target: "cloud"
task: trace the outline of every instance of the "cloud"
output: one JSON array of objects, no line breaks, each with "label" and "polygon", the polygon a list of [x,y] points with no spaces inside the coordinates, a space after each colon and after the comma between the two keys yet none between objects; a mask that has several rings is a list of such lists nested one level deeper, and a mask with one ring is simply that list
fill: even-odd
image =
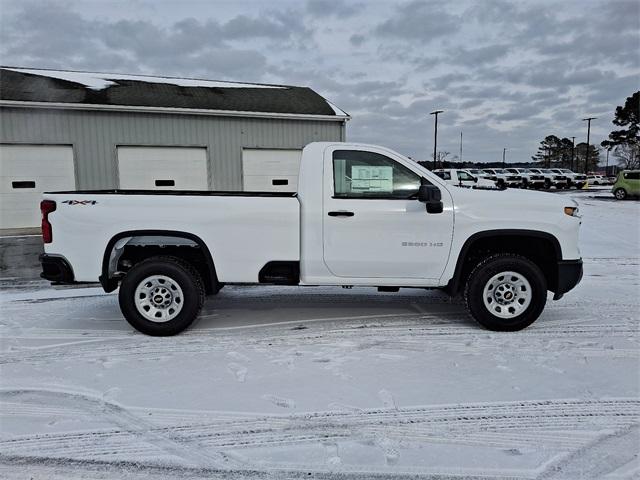
[{"label": "cloud", "polygon": [[359,46],[363,44],[366,38],[364,35],[358,34],[354,34],[349,37],[349,39],[350,43],[355,46]]},{"label": "cloud", "polygon": [[433,118],[427,113],[438,107],[446,110],[439,119],[439,147],[457,153],[460,130],[464,131],[466,158],[477,160],[494,160],[508,146],[511,160],[528,159],[545,135],[582,135],[584,127],[580,119],[591,113],[601,118],[591,126],[595,144],[610,132],[614,108],[639,87],[640,4],[635,0],[601,0],[556,2],[531,0],[423,1],[354,2],[347,0],[283,0],[266,4],[244,1],[219,3],[198,1],[129,3],[125,11],[120,0],[82,3],[78,0],[52,0],[41,2],[4,0],[0,32],[0,60],[4,65],[179,76],[302,85],[311,87],[353,115],[346,132],[350,140],[385,144],[415,158],[428,158],[432,147]]},{"label": "cloud", "polygon": [[460,18],[444,10],[441,3],[416,0],[399,6],[393,16],[379,25],[375,30],[377,34],[405,39],[419,39],[428,42],[437,37],[452,34],[460,29]]},{"label": "cloud", "polygon": [[362,3],[347,2],[346,0],[309,0],[307,3],[307,9],[308,13],[316,17],[339,16],[351,16],[365,8]]}]

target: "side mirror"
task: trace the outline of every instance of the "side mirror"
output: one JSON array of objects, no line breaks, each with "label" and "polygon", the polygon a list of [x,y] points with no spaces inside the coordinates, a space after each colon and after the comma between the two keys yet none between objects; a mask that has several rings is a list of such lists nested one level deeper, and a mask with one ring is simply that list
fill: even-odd
[{"label": "side mirror", "polygon": [[473,180],[476,184],[478,181],[478,177],[473,177]]},{"label": "side mirror", "polygon": [[433,185],[429,184],[423,184],[419,186],[418,196],[418,200],[426,205],[426,209],[428,213],[442,213],[443,209],[443,204],[441,200],[441,192],[439,188]]}]

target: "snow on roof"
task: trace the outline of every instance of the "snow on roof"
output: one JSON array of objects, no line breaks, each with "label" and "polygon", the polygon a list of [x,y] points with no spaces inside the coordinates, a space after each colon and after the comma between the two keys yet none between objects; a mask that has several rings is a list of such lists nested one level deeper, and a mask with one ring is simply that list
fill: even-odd
[{"label": "snow on roof", "polygon": [[331,107],[336,115],[341,116],[348,116],[348,114],[339,108],[331,102],[325,98],[326,103]]},{"label": "snow on roof", "polygon": [[[90,89],[96,91],[105,89],[112,85],[117,84],[117,80],[126,80],[139,81],[151,83],[163,83],[186,87],[229,88],[259,88],[282,89],[288,87],[262,84],[242,83],[233,82],[178,78],[170,77],[158,77],[142,75],[114,74],[85,72],[63,71],[34,69],[12,68],[6,68],[4,69],[16,72],[49,77],[81,84]],[[335,114],[344,115],[344,112],[340,113]]]},{"label": "snow on roof", "polygon": [[226,111],[255,113],[333,117],[337,120],[350,119],[348,114],[308,87],[285,85],[274,85],[139,75],[81,72],[0,66],[0,101],[70,105],[76,105],[117,108],[124,107],[170,109],[189,109],[195,111]]}]

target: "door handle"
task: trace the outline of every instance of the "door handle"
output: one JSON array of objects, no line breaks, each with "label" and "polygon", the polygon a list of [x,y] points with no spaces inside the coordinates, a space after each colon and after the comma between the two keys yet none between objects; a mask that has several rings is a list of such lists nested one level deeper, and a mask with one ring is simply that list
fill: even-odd
[{"label": "door handle", "polygon": [[332,211],[328,212],[328,215],[332,217],[341,217],[339,216],[346,217],[350,217],[354,216],[354,212],[353,212],[341,210],[339,211]]}]

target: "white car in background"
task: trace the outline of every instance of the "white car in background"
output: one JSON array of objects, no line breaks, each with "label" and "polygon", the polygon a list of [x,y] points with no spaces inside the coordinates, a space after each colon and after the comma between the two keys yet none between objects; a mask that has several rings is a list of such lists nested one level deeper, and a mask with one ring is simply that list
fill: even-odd
[{"label": "white car in background", "polygon": [[531,188],[538,189],[544,187],[544,176],[530,171],[524,168],[507,168],[506,170],[511,173],[522,176],[522,188]]},{"label": "white car in background", "polygon": [[533,168],[529,168],[529,171],[534,173],[544,175],[544,188],[549,189],[552,187],[554,187],[558,189],[563,188],[568,188],[568,180],[566,176],[554,172],[550,169]]},{"label": "white car in background", "polygon": [[610,183],[609,179],[601,175],[588,175],[587,178],[589,185],[609,185]]},{"label": "white car in background", "polygon": [[470,170],[462,169],[435,169],[433,172],[449,184],[457,186],[461,186],[473,188],[495,188],[496,186],[495,182],[483,177],[473,175]]},{"label": "white car in background", "polygon": [[496,169],[489,168],[487,169],[483,169],[484,172],[488,174],[488,178],[496,183],[497,187],[506,187],[517,188],[522,186],[522,176],[509,172],[504,169],[494,168]]},{"label": "white car in background", "polygon": [[584,174],[576,173],[571,170],[562,168],[552,168],[551,171],[560,175],[566,176],[568,180],[568,188],[574,186],[578,189],[581,189],[587,182],[587,176]]}]

